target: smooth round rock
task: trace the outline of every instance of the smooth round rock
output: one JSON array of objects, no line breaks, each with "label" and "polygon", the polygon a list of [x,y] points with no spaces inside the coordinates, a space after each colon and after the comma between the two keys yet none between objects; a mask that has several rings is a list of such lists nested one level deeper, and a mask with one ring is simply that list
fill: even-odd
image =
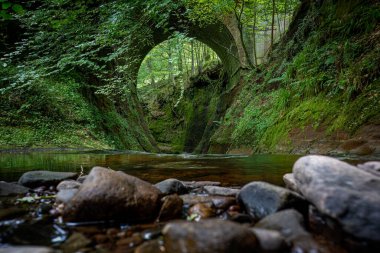
[{"label": "smooth round rock", "polygon": [[272,214],[278,211],[285,209],[303,205],[307,203],[296,193],[287,189],[280,187],[264,182],[253,182],[244,186],[239,193],[237,197],[239,202],[244,206],[248,214],[255,220],[259,220],[270,214]]},{"label": "smooth round rock", "polygon": [[6,196],[19,195],[26,194],[30,189],[21,185],[0,181],[0,196]]},{"label": "smooth round rock", "polygon": [[63,218],[68,221],[84,221],[107,220],[117,220],[133,222],[156,219],[159,210],[161,193],[158,189],[149,183],[135,177],[126,174],[122,172],[100,167],[94,167],[75,195],[65,206],[63,212]]},{"label": "smooth round rock", "polygon": [[165,195],[174,194],[183,194],[187,193],[187,189],[184,184],[180,181],[176,179],[167,179],[165,180],[160,182],[154,185]]},{"label": "smooth round rock", "polygon": [[61,181],[70,179],[74,179],[77,177],[77,173],[65,172],[43,171],[31,171],[23,174],[20,178],[18,182],[20,184],[24,186],[34,188],[32,187],[47,186],[55,186],[61,182]]}]

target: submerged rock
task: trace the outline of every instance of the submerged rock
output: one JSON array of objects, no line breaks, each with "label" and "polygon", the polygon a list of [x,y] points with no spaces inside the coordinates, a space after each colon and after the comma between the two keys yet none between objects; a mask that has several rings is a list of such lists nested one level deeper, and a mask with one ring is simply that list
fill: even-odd
[{"label": "submerged rock", "polygon": [[284,188],[273,185],[263,182],[253,182],[248,184],[243,187],[238,195],[238,199],[244,206],[247,212],[254,220],[258,220],[263,218],[268,215],[276,212],[283,209],[294,207],[301,207],[306,205],[304,200],[296,193]]},{"label": "submerged rock", "polygon": [[16,184],[0,181],[0,196],[8,196],[15,195],[26,194],[30,189],[26,187]]},{"label": "submerged rock", "polygon": [[167,179],[165,180],[160,182],[154,185],[164,194],[167,195],[176,193],[177,194],[183,194],[187,193],[187,189],[184,184],[180,181],[176,179]]},{"label": "submerged rock", "polygon": [[213,195],[230,196],[236,196],[239,192],[241,190],[237,189],[224,187],[216,186],[205,186],[204,189],[207,193]]},{"label": "submerged rock", "polygon": [[380,178],[376,176],[361,170],[356,167],[333,158],[321,156],[308,156],[300,158],[294,165],[293,171],[298,188],[305,198],[316,206],[320,212],[335,219],[341,224],[343,229],[350,234],[359,238],[376,241],[380,241]]},{"label": "submerged rock", "polygon": [[271,230],[275,230],[281,233],[281,234],[286,240],[289,244],[293,244],[293,252],[318,252],[318,246],[310,234],[305,230],[304,225],[304,221],[302,215],[293,209],[288,209],[270,215],[259,221],[255,226],[255,228],[267,229]]},{"label": "submerged rock", "polygon": [[158,216],[159,206],[161,192],[154,186],[142,180],[119,171],[114,171],[110,169],[99,167],[94,167],[76,194],[65,206],[63,212],[63,219],[71,221],[110,220],[124,220],[133,222],[153,219]]},{"label": "submerged rock", "polygon": [[46,186],[55,186],[61,182],[61,181],[70,179],[74,179],[77,177],[77,173],[65,172],[42,171],[41,171],[32,171],[24,173],[20,178],[18,183],[22,185],[33,188],[33,187]]},{"label": "submerged rock", "polygon": [[176,222],[170,223],[164,227],[163,231],[164,237],[164,246],[167,253],[224,253],[237,252],[242,253],[246,252],[249,253],[254,252],[259,247],[254,233],[246,227],[232,222],[214,219],[209,220],[204,220],[200,222]]}]

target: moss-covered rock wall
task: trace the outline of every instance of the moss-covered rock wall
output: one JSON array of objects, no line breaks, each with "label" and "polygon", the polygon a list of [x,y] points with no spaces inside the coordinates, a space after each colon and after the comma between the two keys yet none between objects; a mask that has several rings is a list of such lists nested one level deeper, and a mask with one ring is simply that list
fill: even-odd
[{"label": "moss-covered rock wall", "polygon": [[237,152],[316,153],[372,155],[380,153],[380,102],[380,64],[380,4],[376,1],[327,1],[303,1],[297,12],[287,34],[280,41],[271,53],[269,60],[254,73],[248,73],[242,89],[223,119],[221,125],[213,136],[211,151]]}]

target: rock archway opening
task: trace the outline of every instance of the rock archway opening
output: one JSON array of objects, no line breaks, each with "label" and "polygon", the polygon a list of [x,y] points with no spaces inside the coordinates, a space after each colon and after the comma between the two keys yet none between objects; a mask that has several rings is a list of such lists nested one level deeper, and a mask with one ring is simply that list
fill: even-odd
[{"label": "rock archway opening", "polygon": [[221,98],[228,80],[228,75],[218,54],[208,46],[200,41],[180,33],[177,33],[171,38],[159,44],[150,51],[143,60],[138,73],[137,82],[137,92],[142,105],[146,122],[161,151],[166,152],[202,152],[208,149],[208,144],[216,119],[220,116]]}]

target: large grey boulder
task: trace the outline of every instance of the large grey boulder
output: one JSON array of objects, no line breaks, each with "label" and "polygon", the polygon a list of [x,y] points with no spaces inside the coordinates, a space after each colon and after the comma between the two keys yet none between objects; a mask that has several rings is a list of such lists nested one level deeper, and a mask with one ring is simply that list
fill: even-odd
[{"label": "large grey boulder", "polygon": [[0,181],[0,196],[6,196],[17,195],[26,194],[30,189],[26,187],[16,184]]},{"label": "large grey boulder", "polygon": [[65,204],[63,212],[63,218],[68,221],[106,220],[107,219],[116,220],[137,221],[148,220],[156,218],[159,210],[161,193],[158,189],[149,183],[135,177],[126,174],[122,172],[100,167],[94,167],[79,189],[79,191]]},{"label": "large grey boulder", "polygon": [[242,188],[237,196],[239,201],[245,208],[248,214],[255,220],[259,220],[270,214],[274,213],[280,210],[293,207],[300,207],[306,204],[302,197],[296,193],[287,189],[280,187],[264,182],[253,182],[246,185]]},{"label": "large grey boulder", "polygon": [[77,173],[65,172],[42,171],[31,171],[23,174],[20,178],[18,182],[20,184],[24,186],[34,188],[32,187],[47,186],[55,186],[61,182],[61,181],[70,179],[74,179],[77,177]]},{"label": "large grey boulder", "polygon": [[293,171],[297,187],[306,199],[315,205],[320,212],[338,221],[346,232],[358,238],[379,241],[380,237],[380,178],[374,175],[346,163],[333,158],[313,155],[300,158],[294,165]]},{"label": "large grey boulder", "polygon": [[229,253],[233,252],[246,253],[256,252],[256,249],[259,247],[254,233],[249,228],[229,221],[225,221],[217,219],[212,219],[199,222],[182,222],[184,221],[170,223],[165,226],[163,230],[164,238],[165,253]]}]

